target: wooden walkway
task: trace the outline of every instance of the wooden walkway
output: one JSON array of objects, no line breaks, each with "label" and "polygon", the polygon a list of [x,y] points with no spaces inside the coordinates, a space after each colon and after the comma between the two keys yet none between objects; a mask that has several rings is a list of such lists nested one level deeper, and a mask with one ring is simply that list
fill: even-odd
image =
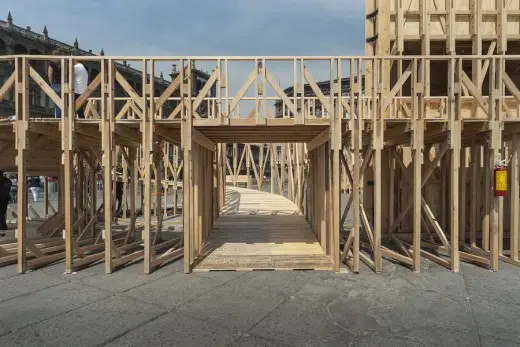
[{"label": "wooden walkway", "polygon": [[300,269],[331,270],[331,263],[319,243],[310,226],[295,204],[282,196],[248,189],[227,187],[226,204],[219,219],[215,223],[204,245],[204,258],[195,266],[194,271],[227,270],[248,271],[257,270],[295,270]]}]

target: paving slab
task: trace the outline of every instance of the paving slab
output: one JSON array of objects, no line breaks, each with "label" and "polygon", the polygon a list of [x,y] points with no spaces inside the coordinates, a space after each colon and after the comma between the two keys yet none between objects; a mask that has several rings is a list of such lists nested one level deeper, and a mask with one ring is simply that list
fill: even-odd
[{"label": "paving slab", "polygon": [[324,346],[329,345],[340,345],[344,346],[354,339],[354,335],[337,324],[330,315],[326,306],[317,301],[300,298],[296,298],[288,300],[278,307],[250,331],[252,335],[281,342],[288,345],[314,345],[314,343],[318,343]]},{"label": "paving slab", "polygon": [[17,297],[29,294],[45,288],[55,286],[67,282],[66,280],[47,275],[41,272],[34,271],[25,274],[21,274],[0,280],[0,302]]},{"label": "paving slab", "polygon": [[461,270],[469,296],[476,299],[478,298],[488,300],[493,300],[498,299],[502,301],[520,305],[520,297],[517,283],[520,283],[520,269],[509,264],[505,263],[500,263],[500,270],[496,272],[491,271],[467,264],[463,265]]},{"label": "paving slab", "polygon": [[56,286],[40,290],[30,295],[19,297],[0,303],[0,335],[3,335],[15,329],[17,329],[51,318],[104,298],[112,294],[107,292],[69,282]]},{"label": "paving slab", "polygon": [[53,264],[49,265],[37,270],[49,275],[65,279],[71,281],[78,280],[87,277],[99,275],[104,274],[105,270],[104,267],[104,263],[100,263],[76,271],[71,274],[65,274],[65,263],[63,262]]},{"label": "paving slab", "polygon": [[283,344],[279,341],[273,341],[247,334],[239,339],[238,339],[229,345],[231,347],[290,347],[290,345]]},{"label": "paving slab", "polygon": [[172,309],[177,306],[192,300],[220,285],[218,282],[198,274],[189,274],[176,273],[147,283],[127,291],[123,295],[135,298],[142,301],[161,306],[167,309]]},{"label": "paving slab", "polygon": [[5,278],[17,276],[18,275],[16,265],[8,265],[6,266],[0,267],[0,280]]},{"label": "paving slab", "polygon": [[478,328],[478,331],[481,336],[494,337],[505,340],[513,341],[520,346],[520,305],[513,304],[490,300],[486,300],[485,298],[472,298],[470,301],[474,319]]},{"label": "paving slab", "polygon": [[200,347],[209,346],[224,346],[228,345],[241,336],[237,331],[206,321],[190,317],[177,312],[171,312],[143,325],[108,344],[107,346],[176,346],[180,347],[184,346],[188,347],[195,346]]},{"label": "paving slab", "polygon": [[222,284],[238,278],[248,273],[247,272],[233,271],[209,271],[207,272],[195,272],[195,274],[201,277],[207,278]]},{"label": "paving slab", "polygon": [[131,330],[165,313],[166,312],[155,306],[149,305],[126,298],[112,296],[59,316],[54,319],[45,321],[10,333],[0,337],[0,346],[11,346],[15,345],[26,346],[97,346],[113,340]]},{"label": "paving slab", "polygon": [[229,281],[222,286],[227,291],[254,297],[258,295],[258,293],[267,292],[284,295],[293,295],[304,286],[307,282],[316,277],[304,271],[254,271],[245,273],[237,280]]},{"label": "paving slab", "polygon": [[119,292],[123,292],[158,279],[173,274],[167,267],[159,269],[147,275],[144,274],[143,265],[142,263],[137,263],[124,268],[122,268],[110,274],[103,273],[95,276],[89,276],[80,278],[80,281],[85,284],[115,293]]},{"label": "paving slab", "polygon": [[239,331],[247,331],[253,326],[259,322],[279,305],[286,300],[286,296],[267,292],[260,292],[255,296],[234,293],[233,291],[227,291],[224,287],[219,287],[176,309],[177,310],[193,317],[209,321],[235,329]]}]

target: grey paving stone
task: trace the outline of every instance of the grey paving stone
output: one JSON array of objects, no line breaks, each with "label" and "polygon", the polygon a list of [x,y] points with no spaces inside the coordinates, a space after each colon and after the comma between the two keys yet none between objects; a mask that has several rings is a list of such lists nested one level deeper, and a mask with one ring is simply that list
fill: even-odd
[{"label": "grey paving stone", "polygon": [[347,345],[355,336],[343,327],[339,326],[330,315],[326,306],[317,301],[300,298],[294,298],[279,306],[256,326],[251,331],[252,335],[281,342],[285,344],[295,346],[310,345],[317,343],[324,345]]},{"label": "grey paving stone", "polygon": [[370,335],[366,336],[360,336],[355,338],[353,342],[349,347],[405,347],[411,347],[422,346],[422,343],[419,341],[415,341],[405,337],[394,336],[374,335]]},{"label": "grey paving stone", "polygon": [[326,304],[333,300],[343,293],[349,292],[350,291],[357,287],[356,282],[350,279],[328,278],[327,279],[313,278],[308,281],[302,286],[300,290],[295,293],[294,296],[306,299],[319,301]]},{"label": "grey paving stone", "polygon": [[500,271],[494,272],[467,264],[462,265],[462,274],[464,278],[468,293],[471,298],[491,300],[498,299],[505,302],[520,304],[520,297],[517,285],[512,283],[520,283],[520,269],[509,264],[505,263],[500,263]]},{"label": "grey paving stone", "polygon": [[29,346],[96,346],[107,342],[143,324],[166,312],[156,307],[125,298],[113,296],[59,316],[54,319],[45,321],[20,330],[16,330],[7,335],[0,337],[0,346],[10,346],[14,345]]},{"label": "grey paving stone", "polygon": [[210,271],[208,272],[195,272],[195,274],[201,277],[207,278],[212,280],[220,284],[225,283],[238,278],[248,273],[247,272],[231,271]]},{"label": "grey paving stone", "polygon": [[241,331],[246,331],[261,320],[285,300],[286,296],[270,293],[260,293],[255,297],[247,296],[227,291],[225,288],[219,287],[176,309],[189,315],[200,319],[207,320]]},{"label": "grey paving stone", "polygon": [[175,274],[164,277],[129,290],[123,294],[140,300],[146,302],[158,305],[170,309],[194,299],[206,292],[218,286],[219,283],[205,277],[199,276],[199,274],[189,274],[175,273]]},{"label": "grey paving stone", "polygon": [[299,290],[313,277],[305,272],[301,271],[256,271],[244,273],[239,279],[228,282],[222,286],[228,291],[243,294],[243,295],[256,297],[259,293],[268,292],[286,295],[293,295]]},{"label": "grey paving stone", "polygon": [[103,263],[95,265],[78,270],[71,274],[65,274],[65,263],[61,262],[55,264],[49,265],[37,270],[38,272],[42,272],[48,275],[54,276],[65,279],[71,281],[78,280],[83,278],[97,275],[101,275],[105,272]]},{"label": "grey paving stone", "polygon": [[404,331],[407,327],[417,329],[422,328],[435,329],[433,328],[448,329],[464,332],[476,332],[472,317],[470,308],[466,300],[462,299],[458,300],[453,299],[445,295],[433,292],[400,290],[398,292],[387,290],[382,290],[376,295],[380,298],[369,307],[368,314],[376,319],[379,324],[387,327],[393,331]]},{"label": "grey paving stone", "polygon": [[16,265],[6,265],[8,266],[0,267],[0,280],[5,278],[17,276],[18,275]]},{"label": "grey paving stone", "polygon": [[282,343],[278,341],[273,341],[258,337],[247,334],[246,335],[230,344],[229,347],[287,347],[291,346]]},{"label": "grey paving stone", "polygon": [[165,268],[160,269],[146,276],[143,271],[143,263],[138,263],[118,270],[110,274],[103,273],[99,275],[80,278],[80,282],[105,290],[110,291],[114,293],[119,292],[123,292],[155,280],[173,274]]},{"label": "grey paving stone", "polygon": [[171,312],[137,328],[108,344],[107,346],[182,346],[190,347],[193,346],[225,346],[241,336],[237,332],[209,322],[186,316],[177,312]]},{"label": "grey paving stone", "polygon": [[24,327],[75,309],[106,297],[111,294],[94,288],[82,286],[71,282],[38,291],[30,295],[16,298],[0,303],[0,335],[4,335],[12,330]]},{"label": "grey paving stone", "polygon": [[483,347],[506,347],[517,346],[519,342],[507,340],[498,337],[484,336],[480,338],[480,346]]},{"label": "grey paving stone", "polygon": [[0,280],[0,302],[37,291],[49,287],[58,285],[66,282],[66,280],[47,275],[40,272],[30,272],[28,273],[6,278]]},{"label": "grey paving stone", "polygon": [[520,345],[520,305],[498,302],[499,301],[486,300],[482,298],[475,298],[470,300],[474,318],[481,336],[494,337],[505,340],[512,341]]}]

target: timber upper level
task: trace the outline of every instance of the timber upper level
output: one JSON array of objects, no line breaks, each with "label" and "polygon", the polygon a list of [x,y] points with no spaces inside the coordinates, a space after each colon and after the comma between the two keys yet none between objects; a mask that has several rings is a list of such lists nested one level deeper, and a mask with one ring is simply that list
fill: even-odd
[{"label": "timber upper level", "polygon": [[[180,121],[189,117],[195,126],[310,125],[327,125],[333,117],[344,120],[359,119],[405,119],[446,120],[452,117],[471,120],[499,119],[505,121],[519,119],[518,104],[520,97],[518,68],[520,56],[507,55],[495,56],[401,56],[379,57],[84,57],[28,56],[0,56],[0,63],[11,68],[11,75],[0,87],[0,100],[10,93],[17,95],[16,102],[21,103],[30,96],[25,88],[34,82],[60,109],[74,103],[69,112],[72,116],[79,107],[85,107],[86,121],[111,120],[121,123],[142,120],[160,123]],[[99,66],[99,72],[92,80],[86,92],[74,101],[72,97],[73,65],[77,61]],[[62,93],[56,94],[45,77],[36,71],[33,64],[58,58],[62,66]],[[150,79],[150,73],[160,64],[176,64],[182,67],[176,77],[168,82],[165,90],[156,95],[155,79]],[[138,89],[129,83],[120,71],[122,60],[141,66],[142,89]],[[191,70],[194,61],[212,67],[207,81],[198,91],[192,88]],[[315,80],[322,80],[324,76],[330,77],[326,94]],[[432,88],[428,82],[433,78],[443,81]],[[29,117],[19,112],[18,119],[28,121]],[[115,96],[115,89],[124,91],[124,96]],[[313,93],[301,93],[310,86]],[[283,90],[292,85],[290,95]],[[497,109],[493,102],[500,102],[502,106]],[[348,89],[341,85],[346,81],[350,84]],[[276,115],[276,105],[283,105]],[[344,95],[343,90],[351,91]]]}]

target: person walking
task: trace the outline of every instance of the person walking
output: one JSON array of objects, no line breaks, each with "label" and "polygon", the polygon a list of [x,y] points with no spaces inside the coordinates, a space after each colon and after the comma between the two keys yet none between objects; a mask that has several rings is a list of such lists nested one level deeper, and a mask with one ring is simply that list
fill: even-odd
[{"label": "person walking", "polygon": [[18,189],[17,184],[17,180],[14,176],[10,176],[11,186],[10,193],[11,191],[11,202],[16,202],[17,200],[17,193]]},{"label": "person walking", "polygon": [[[78,62],[74,66],[74,88],[75,100],[88,89],[88,71],[82,63]],[[51,88],[61,97],[61,64],[60,60],[52,60],[49,62],[48,77],[51,84]],[[77,117],[81,119],[85,119],[84,110],[84,105],[77,111]],[[61,118],[62,112],[60,108],[56,104],[55,109],[55,118]],[[64,52],[58,49],[52,52],[52,55],[64,55]]]},{"label": "person walking", "polygon": [[0,170],[0,236],[5,236],[5,232],[2,232],[7,230],[6,216],[7,208],[9,203],[11,184],[12,186],[11,180],[4,176],[4,172]]},{"label": "person walking", "polygon": [[124,186],[124,182],[122,181],[116,180],[116,199],[117,203],[116,216],[117,214],[118,216],[121,211],[123,204],[123,198]]},{"label": "person walking", "polygon": [[[75,101],[87,90],[88,86],[88,72],[83,63],[77,62],[74,67],[74,85]],[[85,118],[84,110],[85,108],[85,104],[78,109],[77,116],[80,120]]]},{"label": "person walking", "polygon": [[33,196],[33,201],[36,202],[38,201],[38,198],[41,185],[40,177],[39,176],[29,177],[29,189],[31,192]]}]

